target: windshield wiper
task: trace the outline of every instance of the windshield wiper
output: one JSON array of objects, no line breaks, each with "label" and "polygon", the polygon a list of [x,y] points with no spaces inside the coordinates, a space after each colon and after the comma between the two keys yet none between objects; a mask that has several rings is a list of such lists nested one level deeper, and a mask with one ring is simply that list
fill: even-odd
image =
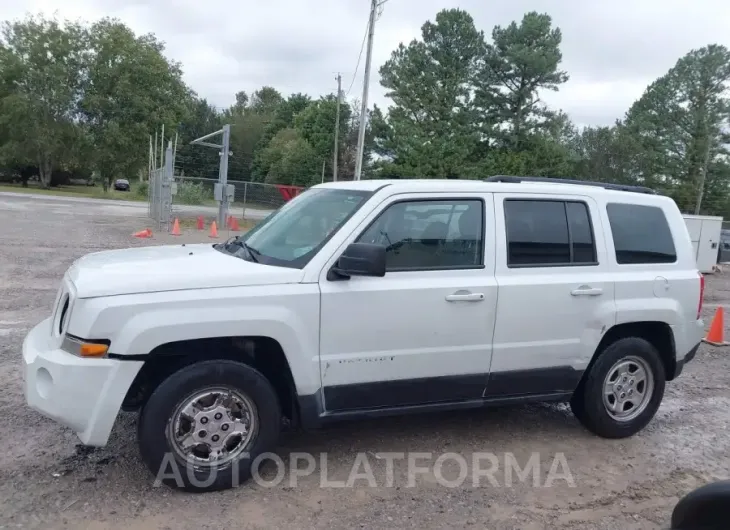
[{"label": "windshield wiper", "polygon": [[240,243],[248,252],[254,262],[258,264],[259,260],[256,256],[256,255],[261,256],[261,252],[256,249],[250,246],[245,242],[241,240]]},{"label": "windshield wiper", "polygon": [[246,250],[250,257],[253,262],[258,263],[259,259],[255,256],[259,256],[262,254],[260,252],[247,244],[244,240],[240,239],[240,236],[236,236],[234,239],[227,241],[224,245],[225,250],[230,252],[233,245],[236,245],[242,247]]}]

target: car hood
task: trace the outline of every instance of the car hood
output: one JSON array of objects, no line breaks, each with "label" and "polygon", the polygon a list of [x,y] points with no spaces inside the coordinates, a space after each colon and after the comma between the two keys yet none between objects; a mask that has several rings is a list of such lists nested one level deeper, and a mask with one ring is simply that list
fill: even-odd
[{"label": "car hood", "polygon": [[104,251],[89,254],[75,261],[69,269],[67,275],[74,284],[78,298],[87,298],[149,292],[295,283],[303,279],[303,270],[271,266],[250,262],[218,251],[210,244],[189,245],[169,245]]}]

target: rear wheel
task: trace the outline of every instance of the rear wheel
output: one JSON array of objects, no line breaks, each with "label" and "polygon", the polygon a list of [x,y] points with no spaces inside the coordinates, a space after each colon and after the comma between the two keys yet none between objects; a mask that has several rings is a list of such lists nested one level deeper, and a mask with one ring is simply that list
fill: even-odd
[{"label": "rear wheel", "polygon": [[644,428],[654,416],[663,398],[666,378],[664,367],[656,348],[643,338],[629,337],[617,341],[606,348],[592,366],[585,380],[580,384],[571,401],[571,407],[578,419],[590,430],[600,436],[607,438],[622,438],[632,436]]},{"label": "rear wheel", "polygon": [[212,491],[234,487],[249,479],[256,456],[274,448],[279,434],[281,416],[276,393],[266,378],[256,370],[246,365],[232,361],[214,360],[190,365],[172,374],[160,384],[150,397],[140,417],[138,437],[141,455],[147,466],[157,479],[166,485],[191,491]]}]

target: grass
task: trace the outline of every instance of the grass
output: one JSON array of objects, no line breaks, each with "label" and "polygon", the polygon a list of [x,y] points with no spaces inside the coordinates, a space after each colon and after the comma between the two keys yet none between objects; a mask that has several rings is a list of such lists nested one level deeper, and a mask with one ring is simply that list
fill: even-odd
[{"label": "grass", "polygon": [[19,184],[9,184],[5,183],[0,185],[0,192],[14,192],[27,193],[41,195],[46,195],[93,198],[147,202],[147,197],[141,197],[135,193],[135,184],[132,184],[132,189],[128,192],[117,191],[110,189],[105,193],[101,186],[61,186],[49,189],[42,188],[29,184],[29,187],[23,187]]}]

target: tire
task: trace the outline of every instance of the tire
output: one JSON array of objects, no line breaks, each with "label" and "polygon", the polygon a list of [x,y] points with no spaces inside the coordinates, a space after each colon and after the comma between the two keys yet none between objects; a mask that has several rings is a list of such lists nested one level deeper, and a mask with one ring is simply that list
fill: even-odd
[{"label": "tire", "polygon": [[[244,364],[226,360],[211,360],[189,365],[170,375],[155,389],[143,409],[138,423],[138,444],[143,461],[158,481],[168,486],[193,492],[204,492],[228,489],[240,485],[251,477],[253,464],[258,464],[256,457],[275,448],[281,425],[281,413],[277,396],[271,384],[260,372]],[[222,444],[222,439],[236,441],[240,434],[233,431],[247,432],[235,449],[225,454],[224,460],[214,463],[186,460],[185,451],[173,439],[201,440],[201,434],[209,444],[218,435],[216,447]],[[199,443],[189,454],[199,458],[207,443]],[[237,418],[230,411],[251,411],[248,415]],[[180,413],[181,407],[194,412],[196,419],[190,420],[193,416]],[[195,399],[198,406],[211,407],[202,409],[185,406]],[[182,427],[190,427],[188,433],[180,434]],[[216,398],[220,399],[217,405],[209,405]],[[243,429],[249,417],[249,429]]]},{"label": "tire", "polygon": [[[664,393],[666,381],[665,369],[658,352],[654,346],[644,339],[635,337],[629,337],[614,342],[601,353],[593,364],[584,380],[580,383],[571,400],[571,408],[577,418],[588,430],[601,437],[615,439],[630,437],[642,430],[653,418],[661,403]],[[638,400],[641,371],[627,372],[618,379],[613,379],[612,389],[617,393],[613,395],[609,394],[604,402],[604,389],[609,377],[614,377],[623,367],[631,370],[631,366],[640,368],[646,375],[644,386],[645,399]],[[619,398],[623,394],[625,399],[632,400],[627,391],[633,388],[632,393],[637,404],[631,408],[626,401],[622,404]],[[612,404],[617,408],[613,413],[608,407]]]}]

